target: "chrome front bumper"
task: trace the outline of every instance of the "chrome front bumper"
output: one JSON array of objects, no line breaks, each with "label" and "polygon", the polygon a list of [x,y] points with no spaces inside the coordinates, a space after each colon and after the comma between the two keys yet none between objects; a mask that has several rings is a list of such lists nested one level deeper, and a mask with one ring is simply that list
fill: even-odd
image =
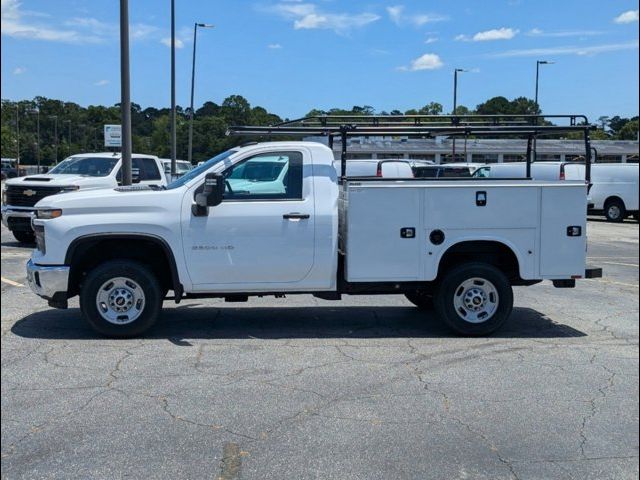
[{"label": "chrome front bumper", "polygon": [[9,205],[2,205],[1,210],[2,223],[3,223],[5,227],[9,228],[8,218],[26,218],[31,219],[34,217],[36,209],[27,207],[22,208],[20,207],[13,207]]},{"label": "chrome front bumper", "polygon": [[32,291],[41,297],[47,300],[61,299],[62,296],[66,300],[70,267],[66,266],[43,266],[34,264],[32,260],[29,260],[26,266],[27,278],[30,287]]}]

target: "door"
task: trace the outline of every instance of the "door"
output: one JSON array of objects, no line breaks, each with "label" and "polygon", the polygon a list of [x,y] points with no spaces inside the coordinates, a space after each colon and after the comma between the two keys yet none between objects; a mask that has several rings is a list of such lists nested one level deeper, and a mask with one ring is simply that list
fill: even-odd
[{"label": "door", "polygon": [[310,158],[305,162],[301,151],[277,151],[254,155],[236,163],[223,172],[226,184],[223,203],[210,209],[207,216],[194,216],[190,210],[196,190],[185,198],[189,208],[183,208],[183,223],[184,248],[190,277],[195,289],[201,291],[230,289],[235,290],[269,288],[280,289],[303,281],[314,265],[314,202]]}]

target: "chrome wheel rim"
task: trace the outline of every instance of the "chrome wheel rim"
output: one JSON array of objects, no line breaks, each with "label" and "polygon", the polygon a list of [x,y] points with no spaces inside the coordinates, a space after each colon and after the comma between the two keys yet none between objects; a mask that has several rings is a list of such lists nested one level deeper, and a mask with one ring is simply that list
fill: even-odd
[{"label": "chrome wheel rim", "polygon": [[132,279],[124,277],[115,277],[105,282],[98,291],[96,298],[96,303],[97,309],[104,320],[116,325],[123,325],[128,324],[136,320],[141,314],[144,309],[145,303],[145,296],[142,287]]},{"label": "chrome wheel rim", "polygon": [[463,320],[470,323],[481,323],[490,320],[496,313],[499,303],[499,296],[496,288],[490,281],[475,276],[464,281],[456,288],[453,299],[454,308],[458,316]]},{"label": "chrome wheel rim", "polygon": [[609,206],[608,211],[609,218],[613,219],[617,219],[620,217],[621,213],[620,208],[616,205],[613,205]]}]

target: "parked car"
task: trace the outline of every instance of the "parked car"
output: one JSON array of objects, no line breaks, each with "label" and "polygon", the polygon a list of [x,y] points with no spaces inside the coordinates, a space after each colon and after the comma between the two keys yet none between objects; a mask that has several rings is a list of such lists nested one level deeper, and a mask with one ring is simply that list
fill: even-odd
[{"label": "parked car", "polygon": [[182,160],[176,160],[176,173],[172,178],[171,171],[171,159],[161,158],[160,160],[163,166],[163,170],[168,184],[185,174],[189,172],[194,167],[188,161]]},{"label": "parked car", "polygon": [[[37,202],[50,195],[87,190],[115,188],[121,183],[121,157],[120,153],[98,153],[76,154],[65,159],[45,174],[39,174],[9,179],[5,182],[2,192],[2,221],[18,241],[26,243],[33,243],[35,236],[31,225],[31,221]],[[163,173],[163,167],[159,159],[154,156],[134,154],[132,158],[132,167],[133,181],[142,185],[157,186],[166,186],[167,182]]]},{"label": "parked car", "polygon": [[67,195],[52,195],[39,200],[34,225],[38,245],[26,267],[29,287],[53,307],[66,308],[68,299],[79,295],[82,315],[95,330],[109,337],[131,337],[143,333],[156,322],[169,289],[178,303],[182,298],[217,297],[232,302],[245,301],[251,296],[310,293],[327,300],[339,300],[342,295],[401,293],[422,309],[434,304],[440,318],[461,335],[483,335],[498,329],[512,313],[514,285],[527,286],[549,279],[558,288],[575,287],[575,279],[601,276],[601,269],[586,269],[586,186],[584,182],[563,182],[559,185],[528,180],[515,181],[407,182],[397,178],[368,177],[338,180],[332,150],[320,143],[295,141],[252,144],[227,150],[162,189],[122,187],[106,191],[82,191]]},{"label": "parked car", "polygon": [[1,162],[1,166],[0,175],[3,181],[10,178],[17,178],[20,174],[17,167],[17,163],[15,159],[2,158]]},{"label": "parked car", "polygon": [[[588,208],[590,213],[604,215],[609,222],[622,222],[627,216],[633,216],[637,221],[639,210],[639,165],[627,163],[601,163],[591,165],[591,181],[592,185],[589,191]],[[580,164],[568,164],[566,168],[566,180],[585,180],[585,166]]]},{"label": "parked car", "polygon": [[[373,177],[396,178],[413,178],[413,173],[410,163],[404,160],[394,159],[351,159],[346,162],[346,177]],[[333,161],[334,166],[339,176],[341,172],[341,163],[338,159]]]},{"label": "parked car", "polygon": [[[478,178],[526,178],[526,162],[508,162],[506,163],[495,163],[483,166],[474,172],[474,176]],[[567,165],[571,164],[571,162],[558,162],[552,161],[548,162],[535,162],[531,164],[531,178],[538,180],[564,180],[566,176],[565,170]]]},{"label": "parked car", "polygon": [[415,164],[413,167],[414,176],[417,178],[471,178],[476,170],[482,166],[481,164],[455,163],[450,163],[448,164],[435,164],[431,165],[419,164]]}]

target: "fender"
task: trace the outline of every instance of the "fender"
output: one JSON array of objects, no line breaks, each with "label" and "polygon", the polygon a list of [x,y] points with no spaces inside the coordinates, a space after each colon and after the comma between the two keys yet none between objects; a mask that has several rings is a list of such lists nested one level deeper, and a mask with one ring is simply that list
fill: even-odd
[{"label": "fender", "polygon": [[175,293],[175,302],[179,303],[182,297],[184,290],[179,278],[177,266],[173,252],[167,242],[163,238],[152,234],[134,233],[101,233],[99,234],[90,234],[81,236],[73,240],[67,250],[65,257],[65,264],[70,266],[77,249],[84,243],[105,240],[121,239],[122,240],[143,240],[150,241],[161,247],[168,260],[170,270],[173,289]]}]

